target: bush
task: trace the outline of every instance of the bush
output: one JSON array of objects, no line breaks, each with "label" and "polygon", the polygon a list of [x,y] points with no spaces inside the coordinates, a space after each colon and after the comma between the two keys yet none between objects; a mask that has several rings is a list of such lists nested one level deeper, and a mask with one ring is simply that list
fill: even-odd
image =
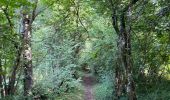
[{"label": "bush", "polygon": [[53,98],[59,95],[62,95],[63,93],[70,92],[74,91],[74,90],[79,88],[80,84],[79,81],[81,80],[73,78],[73,74],[74,70],[73,70],[76,66],[72,64],[70,65],[64,67],[58,68],[57,68],[53,74],[49,74],[41,76],[43,77],[43,78],[39,80],[37,79],[33,88],[33,95],[36,96],[40,97],[42,96],[47,98],[51,98],[51,97]]},{"label": "bush", "polygon": [[111,72],[107,72],[105,76],[104,74],[100,77],[102,77],[100,81],[102,83],[98,83],[98,84],[94,86],[94,93],[96,98],[94,99],[99,100],[113,100],[114,85],[113,82],[113,73]]}]

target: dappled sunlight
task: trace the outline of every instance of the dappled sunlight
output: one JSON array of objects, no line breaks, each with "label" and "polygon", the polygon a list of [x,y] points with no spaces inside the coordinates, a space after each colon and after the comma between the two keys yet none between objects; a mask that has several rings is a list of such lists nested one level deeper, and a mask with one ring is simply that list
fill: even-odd
[{"label": "dappled sunlight", "polygon": [[166,79],[170,81],[170,64],[166,65],[162,65],[160,68],[159,75],[164,77]]}]

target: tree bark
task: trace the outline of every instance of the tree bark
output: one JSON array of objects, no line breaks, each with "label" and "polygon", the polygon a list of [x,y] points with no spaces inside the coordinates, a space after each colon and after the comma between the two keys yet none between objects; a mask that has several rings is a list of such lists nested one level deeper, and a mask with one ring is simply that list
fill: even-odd
[{"label": "tree bark", "polygon": [[[110,3],[112,7],[112,21],[113,27],[115,31],[118,35],[117,46],[118,47],[117,58],[115,70],[115,80],[116,78],[115,87],[115,100],[119,100],[123,90],[123,88],[126,88],[126,92],[127,94],[128,100],[137,100],[135,90],[135,85],[132,76],[132,64],[131,49],[131,45],[130,28],[130,24],[128,27],[129,29],[125,28],[127,27],[126,22],[128,22],[126,18],[127,18],[127,11],[139,0],[131,0],[131,1],[122,11],[118,17],[117,13],[116,15],[117,9],[115,9],[114,5],[112,0],[110,0]],[[120,18],[119,22],[121,23],[119,25],[118,23],[118,19],[116,18]]]},{"label": "tree bark", "polygon": [[[135,87],[135,86],[132,75],[133,75],[132,70],[132,64],[133,66],[132,62],[131,49],[131,28],[130,24],[131,22],[130,18],[131,20],[130,16],[131,18],[130,12],[131,14],[131,6],[129,6],[128,11],[128,15],[126,17],[127,21],[126,19],[127,24],[123,26],[124,30],[123,28],[124,32],[122,32],[123,36],[124,39],[122,40],[126,40],[123,42],[125,42],[123,55],[122,55],[124,59],[125,70],[126,74],[125,72],[126,81],[125,83],[126,87],[126,91],[128,96],[128,100],[137,100],[136,96]],[[125,23],[125,18],[123,16],[125,16],[125,15],[122,16],[122,21],[124,21],[124,22],[120,22],[122,23],[126,24]],[[127,27],[127,28],[125,27],[126,25]]]},{"label": "tree bark", "polygon": [[23,11],[21,15],[22,15],[22,24],[21,22],[22,28],[22,33],[23,37],[22,35],[23,45],[22,45],[23,47],[22,49],[23,53],[24,61],[23,65],[24,69],[24,96],[26,96],[26,100],[28,96],[32,95],[31,91],[33,83],[33,73],[32,58],[31,42],[32,25],[32,24],[35,19],[37,15],[38,17],[38,13],[36,13],[37,6],[38,4],[38,0],[34,0],[34,4],[35,4],[32,11],[31,10],[31,14],[30,15],[30,11],[27,10],[27,6],[25,6],[23,7]]},{"label": "tree bark", "polygon": [[23,30],[22,29],[23,37],[23,48],[24,46],[23,50],[24,64],[23,62],[24,72],[24,77],[25,75],[24,80],[24,96],[28,96],[31,95],[31,89],[33,84],[33,80],[32,78],[33,74],[32,65],[32,58],[31,43],[31,20],[30,16],[27,14],[22,14],[22,18],[23,20],[22,24]]},{"label": "tree bark", "polygon": [[1,57],[0,59],[0,88],[1,98],[5,97],[4,96],[3,81],[3,74],[2,76],[3,69],[2,71],[2,66]]}]

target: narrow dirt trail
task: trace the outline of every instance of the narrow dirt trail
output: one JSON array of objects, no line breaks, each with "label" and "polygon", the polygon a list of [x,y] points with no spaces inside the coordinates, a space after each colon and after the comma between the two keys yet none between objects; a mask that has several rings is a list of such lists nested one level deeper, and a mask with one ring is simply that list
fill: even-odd
[{"label": "narrow dirt trail", "polygon": [[85,90],[84,91],[84,100],[95,100],[94,98],[93,89],[92,91],[93,86],[95,83],[95,78],[91,76],[85,75],[83,78],[83,82]]}]

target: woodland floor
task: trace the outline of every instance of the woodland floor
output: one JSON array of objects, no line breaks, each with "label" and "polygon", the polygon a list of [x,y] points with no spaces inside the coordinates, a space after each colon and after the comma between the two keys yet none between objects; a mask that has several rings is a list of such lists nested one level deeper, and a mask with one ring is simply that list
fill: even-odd
[{"label": "woodland floor", "polygon": [[95,100],[93,90],[93,86],[94,86],[96,82],[95,83],[95,78],[91,75],[89,74],[85,74],[83,78],[84,92],[84,100]]}]

